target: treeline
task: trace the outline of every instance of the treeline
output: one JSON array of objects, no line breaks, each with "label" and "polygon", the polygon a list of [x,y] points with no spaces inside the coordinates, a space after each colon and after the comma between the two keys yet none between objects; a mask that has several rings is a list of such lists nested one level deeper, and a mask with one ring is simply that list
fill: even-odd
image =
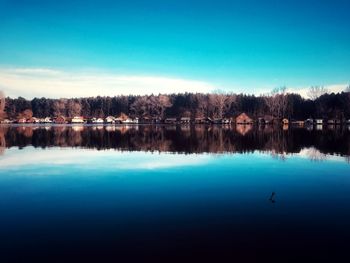
[{"label": "treeline", "polygon": [[146,118],[186,117],[196,118],[203,117],[209,117],[217,119],[233,117],[242,112],[244,112],[255,118],[267,115],[279,118],[288,117],[286,118],[304,120],[308,118],[325,118],[350,119],[350,90],[348,87],[344,92],[335,94],[333,93],[318,94],[322,89],[310,89],[310,99],[306,99],[297,94],[287,93],[285,88],[279,88],[268,94],[259,96],[240,94],[217,93],[209,94],[193,93],[162,95],[158,95],[136,96],[132,95],[126,96],[75,98],[69,99],[58,99],[36,98],[29,100],[21,97],[17,98],[6,98],[3,110],[2,117],[14,119],[21,117],[29,117],[34,116],[39,118],[63,116],[70,117],[79,116],[83,116],[87,118],[98,117],[117,116],[124,113],[132,117]]}]

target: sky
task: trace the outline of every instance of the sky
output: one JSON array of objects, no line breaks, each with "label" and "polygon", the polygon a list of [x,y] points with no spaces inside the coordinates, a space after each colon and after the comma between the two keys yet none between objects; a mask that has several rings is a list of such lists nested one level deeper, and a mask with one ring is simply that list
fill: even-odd
[{"label": "sky", "polygon": [[186,92],[210,92],[219,90],[229,92],[259,94],[267,92],[278,86],[285,86],[291,91],[305,94],[308,87],[315,85],[325,86],[332,91],[341,91],[350,81],[350,2],[346,0],[287,0],[281,1],[263,0],[174,0],[120,1],[62,0],[58,1],[26,0],[0,0],[0,90],[13,97],[79,97],[84,96]]}]

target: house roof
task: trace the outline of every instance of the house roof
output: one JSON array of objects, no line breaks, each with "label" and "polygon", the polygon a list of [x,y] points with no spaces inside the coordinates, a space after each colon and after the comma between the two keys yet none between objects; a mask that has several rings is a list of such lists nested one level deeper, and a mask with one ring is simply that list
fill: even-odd
[{"label": "house roof", "polygon": [[241,118],[246,119],[252,120],[246,113],[242,113],[235,118],[237,119],[243,119]]}]

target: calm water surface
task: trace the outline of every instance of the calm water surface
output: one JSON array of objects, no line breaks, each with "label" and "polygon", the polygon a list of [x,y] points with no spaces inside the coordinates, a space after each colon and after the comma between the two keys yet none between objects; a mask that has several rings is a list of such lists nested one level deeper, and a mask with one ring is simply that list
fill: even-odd
[{"label": "calm water surface", "polygon": [[321,129],[273,129],[269,127],[252,128],[248,127],[200,127],[102,126],[98,127],[66,126],[49,127],[41,126],[0,126],[0,262],[118,262],[188,262],[260,262],[266,259],[282,262],[309,261],[348,261],[350,245],[350,130],[346,127]]}]

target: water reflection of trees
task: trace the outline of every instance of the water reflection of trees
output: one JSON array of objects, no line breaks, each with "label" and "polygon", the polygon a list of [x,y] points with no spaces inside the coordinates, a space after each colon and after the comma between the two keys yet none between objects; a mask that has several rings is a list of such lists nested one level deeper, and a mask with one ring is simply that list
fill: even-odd
[{"label": "water reflection of trees", "polygon": [[5,132],[6,134],[7,129],[5,128],[0,128],[0,155],[3,155],[5,151],[6,147]]},{"label": "water reflection of trees", "polygon": [[[350,156],[350,131],[346,129],[322,130],[290,129],[277,129],[270,126],[256,128],[251,127],[227,126],[204,126],[96,126],[90,127],[76,126],[72,127],[68,126],[36,127],[29,126],[21,127],[0,127],[0,149],[14,146],[23,147],[31,145],[35,147],[79,147],[99,149],[115,149],[131,151],[158,151],[192,153],[208,152],[212,153],[235,152],[241,153],[257,151],[268,151],[278,158],[284,159],[287,153],[298,153],[305,148],[315,149],[320,154],[340,154],[346,156]],[[321,159],[314,153],[310,152],[310,159]]]}]

